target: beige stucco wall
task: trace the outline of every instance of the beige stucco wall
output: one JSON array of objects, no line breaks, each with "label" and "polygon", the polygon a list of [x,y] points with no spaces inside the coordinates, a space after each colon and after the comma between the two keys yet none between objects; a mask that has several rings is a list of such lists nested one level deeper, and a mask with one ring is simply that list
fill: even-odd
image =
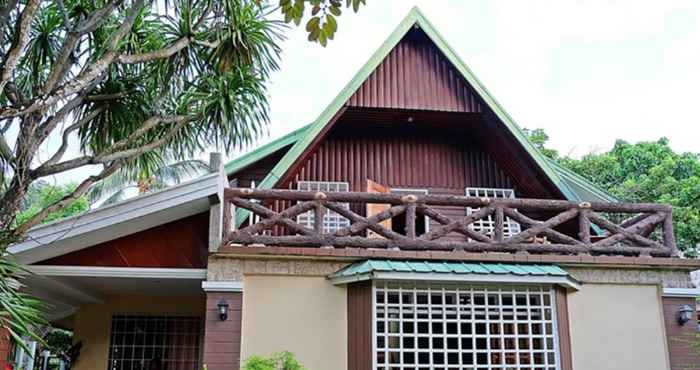
[{"label": "beige stucco wall", "polygon": [[623,369],[646,370],[663,370],[669,368],[665,339],[662,310],[658,285],[584,284],[580,291],[568,294],[573,370],[618,370]]},{"label": "beige stucco wall", "polygon": [[241,358],[244,360],[253,354],[266,355],[281,351],[291,351],[308,370],[343,370],[347,368],[347,329],[346,288],[332,285],[324,277],[300,276],[245,275],[244,280],[244,292],[242,322],[242,339]]},{"label": "beige stucco wall", "polygon": [[83,345],[78,362],[74,365],[73,370],[100,370],[107,369],[109,338],[112,314],[119,313],[163,314],[204,316],[205,298],[189,297],[156,297],[113,297],[108,299],[102,304],[91,304],[81,306],[74,317],[74,342],[82,341]]}]

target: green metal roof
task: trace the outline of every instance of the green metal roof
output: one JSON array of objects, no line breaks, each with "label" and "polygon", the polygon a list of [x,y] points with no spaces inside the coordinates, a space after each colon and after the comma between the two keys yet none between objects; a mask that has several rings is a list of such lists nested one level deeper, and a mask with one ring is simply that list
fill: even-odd
[{"label": "green metal roof", "polygon": [[[227,164],[225,169],[230,173],[251,164],[255,161],[287,145],[293,145],[257,187],[263,189],[273,188],[280,179],[342,107],[352,95],[414,25],[420,27],[437,47],[461,74],[474,90],[514,136],[556,186],[566,199],[580,201],[584,199],[577,194],[578,182],[569,180],[570,176],[563,176],[561,171],[557,168],[529,142],[525,134],[448,44],[421,12],[415,6],[380,47],[359,71],[326,108],[315,121],[234,161]],[[249,214],[246,210],[239,210],[236,215],[236,222],[239,226]]]},{"label": "green metal roof", "polygon": [[535,265],[519,264],[485,263],[447,262],[420,261],[367,260],[350,265],[331,275],[330,278],[347,277],[377,272],[400,272],[433,273],[472,274],[507,274],[537,276],[558,276],[563,277],[570,276],[567,272],[558,266],[554,265]]},{"label": "green metal roof", "polygon": [[413,281],[442,281],[470,283],[519,284],[553,284],[576,290],[580,289],[580,283],[567,272],[558,266],[554,265],[495,263],[474,263],[453,261],[447,262],[430,261],[366,260],[346,267],[328,276],[333,284],[342,284],[377,279],[382,280]]}]

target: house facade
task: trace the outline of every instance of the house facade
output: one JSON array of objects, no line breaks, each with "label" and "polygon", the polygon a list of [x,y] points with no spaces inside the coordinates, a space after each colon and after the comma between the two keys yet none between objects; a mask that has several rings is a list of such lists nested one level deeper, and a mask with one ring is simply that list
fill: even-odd
[{"label": "house facade", "polygon": [[417,9],[412,11],[315,122],[225,164],[213,155],[211,174],[177,186],[31,230],[30,237],[10,251],[34,273],[26,279],[27,291],[49,302],[51,322],[74,331],[74,341],[83,345],[72,369],[141,370],[160,362],[167,370],[236,369],[250,356],[290,351],[310,370],[426,369],[511,369],[582,370],[625,369],[700,369],[700,358],[690,344],[696,334],[697,316],[683,308],[695,306],[696,291],[689,276],[700,262],[679,258],[673,233],[672,212],[668,205],[623,203],[543,156]]}]

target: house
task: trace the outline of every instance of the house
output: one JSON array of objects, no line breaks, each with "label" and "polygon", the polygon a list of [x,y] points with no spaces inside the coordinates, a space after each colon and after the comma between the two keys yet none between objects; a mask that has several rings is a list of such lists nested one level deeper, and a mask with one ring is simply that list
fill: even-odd
[{"label": "house", "polygon": [[695,312],[684,313],[698,295],[689,274],[700,267],[699,261],[678,258],[669,205],[622,203],[538,153],[504,110],[418,10],[414,8],[358,73],[313,123],[225,164],[214,155],[211,174],[157,193],[146,195],[33,229],[28,239],[11,250],[34,274],[27,278],[27,290],[53,304],[48,316],[55,324],[72,329],[82,349],[74,370],[141,370],[160,360],[168,370],[235,369],[249,356],[291,350],[309,370],[442,369],[652,370],[698,368],[700,361],[686,341],[695,335]]}]

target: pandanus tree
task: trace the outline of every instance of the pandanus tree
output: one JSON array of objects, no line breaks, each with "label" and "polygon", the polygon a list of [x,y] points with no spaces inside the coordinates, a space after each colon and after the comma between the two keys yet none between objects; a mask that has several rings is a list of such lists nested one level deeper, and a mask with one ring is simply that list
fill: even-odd
[{"label": "pandanus tree", "polygon": [[[228,152],[249,145],[264,132],[267,121],[266,83],[271,72],[277,69],[284,21],[298,24],[307,12],[312,16],[306,26],[311,40],[324,44],[334,36],[341,5],[339,0],[280,0],[275,9],[262,0],[0,0],[0,326],[9,329],[13,337],[32,332],[31,326],[41,322],[37,302],[21,294],[20,267],[7,256],[7,246],[23,238],[29,229],[69,206],[106,178],[120,171],[135,173],[166,158],[185,160],[211,147]],[[89,174],[80,179],[65,195],[19,219],[26,196],[35,182],[88,168]],[[347,0],[346,7],[357,9],[364,0]],[[276,9],[281,10],[284,20],[275,20],[270,15]]]}]

